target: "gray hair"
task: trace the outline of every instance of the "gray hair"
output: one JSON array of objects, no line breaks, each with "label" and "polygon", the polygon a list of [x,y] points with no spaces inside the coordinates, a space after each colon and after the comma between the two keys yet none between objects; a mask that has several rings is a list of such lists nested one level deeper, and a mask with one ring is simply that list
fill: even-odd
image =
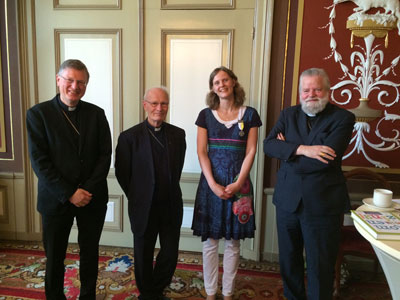
[{"label": "gray hair", "polygon": [[329,91],[330,89],[330,81],[328,76],[325,70],[320,68],[311,68],[302,72],[299,79],[299,93],[301,93],[302,87],[302,81],[303,77],[319,76],[320,77],[323,79],[323,84],[326,91]]},{"label": "gray hair", "polygon": [[62,76],[63,71],[66,69],[73,69],[86,72],[87,78],[87,84],[89,81],[89,74],[88,70],[86,66],[82,61],[75,59],[70,59],[66,60],[61,64],[58,72],[57,75]]},{"label": "gray hair", "polygon": [[167,97],[167,98],[169,102],[169,92],[167,87],[163,86],[159,86],[157,87],[152,87],[146,90],[145,94],[144,95],[143,100],[147,101],[148,100],[148,96],[151,91],[155,89],[159,89],[163,90]]}]

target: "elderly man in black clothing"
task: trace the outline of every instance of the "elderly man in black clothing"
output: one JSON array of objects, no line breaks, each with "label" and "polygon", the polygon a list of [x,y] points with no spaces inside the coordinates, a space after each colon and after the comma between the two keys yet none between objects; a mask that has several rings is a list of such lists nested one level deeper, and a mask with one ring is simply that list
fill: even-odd
[{"label": "elderly man in black clothing", "polygon": [[[281,163],[273,199],[276,208],[280,266],[284,285],[284,294],[288,300],[301,300],[332,299],[334,267],[338,251],[342,213],[349,208],[349,197],[341,168],[342,158],[351,138],[355,117],[351,112],[329,103],[330,82],[326,73],[323,69],[311,68],[302,73],[299,86],[300,104],[283,110],[277,122],[264,142],[264,152],[269,156],[280,159]],[[304,279],[303,247],[306,253],[307,275],[307,298]]]},{"label": "elderly man in black clothing", "polygon": [[[119,137],[116,152],[115,170],[117,179],[128,199],[128,208],[132,231],[134,236],[134,263],[136,283],[140,293],[139,300],[151,300],[168,299],[162,295],[164,290],[171,281],[177,264],[180,230],[183,214],[182,194],[179,183],[184,161],[186,146],[184,130],[165,122],[169,104],[169,95],[165,88],[158,87],[147,90],[144,96],[143,106],[147,114],[147,120],[121,133]],[[153,256],[157,235],[160,240],[160,249],[153,268]]]}]

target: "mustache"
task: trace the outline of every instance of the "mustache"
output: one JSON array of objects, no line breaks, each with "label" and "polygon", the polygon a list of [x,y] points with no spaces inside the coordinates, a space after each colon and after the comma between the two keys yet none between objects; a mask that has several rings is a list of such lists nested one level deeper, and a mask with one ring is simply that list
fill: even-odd
[{"label": "mustache", "polygon": [[309,97],[303,100],[307,102],[308,101],[313,101],[317,100],[320,101],[320,102],[325,100],[325,98],[317,97]]},{"label": "mustache", "polygon": [[[320,97],[312,96],[301,100],[301,106],[304,112],[310,114],[316,114],[322,111],[325,107],[329,101],[329,97],[328,96],[324,97]],[[317,101],[318,102],[314,102],[314,101]]]},{"label": "mustache", "polygon": [[72,88],[68,90],[71,92],[78,93],[82,90],[81,89],[77,88]]}]

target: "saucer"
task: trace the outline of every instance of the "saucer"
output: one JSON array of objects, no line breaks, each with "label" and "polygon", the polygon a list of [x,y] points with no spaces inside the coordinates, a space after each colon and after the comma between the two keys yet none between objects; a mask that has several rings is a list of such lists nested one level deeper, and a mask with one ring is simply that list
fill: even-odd
[{"label": "saucer", "polygon": [[383,211],[392,211],[400,208],[400,204],[396,203],[397,202],[392,202],[392,205],[389,207],[383,208],[385,207],[379,207],[374,205],[373,202],[373,198],[366,198],[362,200],[362,201],[365,205],[376,210]]}]

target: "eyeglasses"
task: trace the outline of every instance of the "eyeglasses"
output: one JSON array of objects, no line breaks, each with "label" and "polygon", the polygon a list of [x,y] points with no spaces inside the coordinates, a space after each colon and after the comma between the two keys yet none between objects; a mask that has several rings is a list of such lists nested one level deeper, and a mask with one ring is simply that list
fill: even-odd
[{"label": "eyeglasses", "polygon": [[146,102],[150,104],[151,107],[155,108],[160,105],[161,105],[162,108],[166,108],[170,105],[169,104],[168,102],[151,102],[147,100],[145,100]]},{"label": "eyeglasses", "polygon": [[72,85],[75,81],[76,82],[78,86],[82,87],[86,87],[87,85],[87,83],[83,81],[70,79],[68,78],[63,77],[65,76],[57,75],[66,81],[67,83]]}]

